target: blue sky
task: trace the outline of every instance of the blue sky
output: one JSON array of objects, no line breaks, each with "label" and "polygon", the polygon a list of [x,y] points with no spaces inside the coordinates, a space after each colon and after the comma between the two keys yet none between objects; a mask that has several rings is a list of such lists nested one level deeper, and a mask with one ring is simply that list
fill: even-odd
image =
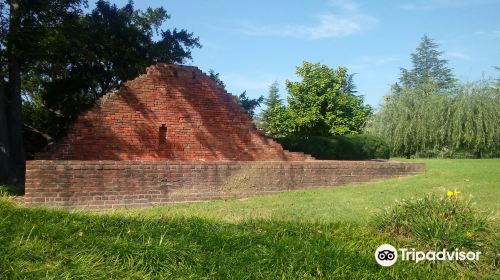
[{"label": "blue sky", "polygon": [[[424,34],[435,39],[458,78],[465,81],[471,81],[486,77],[500,76],[500,72],[494,70],[492,66],[500,66],[500,0],[447,0],[391,1],[321,0],[300,1],[296,0],[282,1],[179,0],[151,1],[135,1],[135,6],[139,8],[163,6],[171,16],[164,28],[185,28],[199,37],[203,48],[193,51],[193,59],[188,64],[197,66],[206,73],[210,68],[218,72],[232,94],[238,94],[245,90],[253,97],[266,95],[270,84],[275,80],[279,81],[281,94],[285,96],[284,80],[297,80],[294,69],[304,61],[325,63],[331,67],[346,66],[350,73],[356,73],[355,80],[359,93],[365,96],[365,101],[374,106],[378,105],[383,95],[387,93],[390,84],[397,81],[401,67],[410,67],[410,55],[416,48]],[[112,1],[121,6],[127,1]]]}]

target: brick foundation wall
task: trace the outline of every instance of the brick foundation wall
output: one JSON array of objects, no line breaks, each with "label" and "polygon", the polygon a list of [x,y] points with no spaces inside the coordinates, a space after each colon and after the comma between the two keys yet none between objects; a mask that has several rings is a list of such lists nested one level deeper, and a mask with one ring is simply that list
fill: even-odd
[{"label": "brick foundation wall", "polygon": [[384,178],[416,174],[425,170],[424,164],[371,161],[358,161],[262,162],[197,162],[175,161],[63,161],[37,160],[27,162],[27,172],[24,198],[27,205],[40,205],[75,208],[94,209],[129,207],[137,207],[188,201],[201,201],[222,198],[240,197],[319,187],[331,187],[348,183],[365,182]]}]

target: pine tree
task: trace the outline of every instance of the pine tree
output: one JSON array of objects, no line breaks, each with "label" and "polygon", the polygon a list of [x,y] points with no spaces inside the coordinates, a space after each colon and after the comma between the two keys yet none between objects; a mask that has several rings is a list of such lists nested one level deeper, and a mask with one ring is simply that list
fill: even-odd
[{"label": "pine tree", "polygon": [[264,104],[266,107],[267,108],[273,108],[277,106],[282,106],[283,102],[283,100],[279,98],[279,85],[277,81],[274,81],[271,85],[269,89],[268,97],[265,99]]},{"label": "pine tree", "polygon": [[446,92],[453,88],[456,82],[456,80],[452,72],[452,69],[447,66],[448,62],[446,59],[442,59],[443,52],[438,50],[439,45],[426,35],[424,35],[419,46],[417,48],[415,52],[411,54],[411,59],[413,66],[410,70],[401,67],[400,85],[397,84],[392,87],[398,92],[401,92],[401,86],[410,89],[416,89],[418,88],[428,94],[430,94],[430,90],[435,88],[440,92]]},{"label": "pine tree", "polygon": [[279,98],[279,85],[277,81],[274,81],[270,86],[268,96],[264,100],[264,104],[265,108],[261,111],[257,125],[261,129],[267,134],[271,135],[275,135],[278,133],[272,128],[274,127],[273,123],[277,118],[277,113],[279,109],[283,107],[283,100]]},{"label": "pine tree", "polygon": [[248,97],[245,90],[240,95],[236,96],[236,98],[241,107],[243,107],[250,116],[253,119],[255,115],[255,111],[257,107],[260,107],[260,104],[263,102],[264,98],[263,96],[259,96],[258,98],[254,99]]}]

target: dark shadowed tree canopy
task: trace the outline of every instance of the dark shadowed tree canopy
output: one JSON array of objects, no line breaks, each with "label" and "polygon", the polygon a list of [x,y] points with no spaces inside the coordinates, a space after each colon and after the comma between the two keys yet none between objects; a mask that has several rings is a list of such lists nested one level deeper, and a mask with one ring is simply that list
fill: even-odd
[{"label": "dark shadowed tree canopy", "polygon": [[1,0],[0,5],[0,59],[1,63],[0,70],[1,79],[4,86],[2,102],[3,106],[0,119],[7,120],[0,129],[4,135],[0,140],[0,161],[7,163],[6,168],[0,174],[8,174],[0,179],[16,187],[15,191],[21,192],[24,181],[25,159],[23,140],[22,102],[28,98],[22,95],[22,89],[25,74],[29,72],[33,66],[57,53],[58,34],[60,34],[63,26],[71,26],[77,22],[81,13],[82,0],[53,1]]},{"label": "dark shadowed tree canopy", "polygon": [[254,99],[250,98],[246,95],[246,91],[244,91],[239,95],[237,97],[238,103],[243,107],[252,118],[255,116],[255,111],[257,107],[259,107],[262,102],[263,102],[264,98],[263,96],[259,96],[258,98]]},{"label": "dark shadowed tree canopy", "polygon": [[209,77],[213,80],[215,81],[216,85],[224,89],[225,91],[226,87],[226,86],[224,82],[223,82],[219,76],[220,76],[220,74],[215,72],[213,69],[210,69],[209,72]]},{"label": "dark shadowed tree canopy", "polygon": [[[163,25],[170,17],[164,8],[148,8],[144,10],[137,10],[131,1],[121,8],[106,1],[97,1],[94,10],[85,13],[86,1],[72,0],[35,1],[19,0],[0,0],[0,29],[0,77],[5,86],[0,106],[4,106],[5,110],[0,112],[8,122],[8,127],[0,128],[8,134],[9,143],[1,142],[2,158],[8,158],[10,168],[23,164],[17,171],[24,173],[23,129],[25,144],[29,156],[43,148],[52,141],[64,135],[67,125],[73,121],[78,114],[94,105],[97,99],[107,92],[118,88],[122,82],[133,78],[143,72],[147,66],[157,62],[174,63],[182,63],[191,57],[191,49],[201,47],[199,39],[186,30],[170,29],[162,29]],[[14,174],[13,168],[7,173]],[[21,106],[23,117],[21,121]]]},{"label": "dark shadowed tree canopy", "polygon": [[[250,98],[246,95],[246,91],[244,91],[239,95],[235,95],[236,98],[240,106],[244,108],[249,115],[253,118],[254,118],[256,108],[260,106],[264,99],[263,96],[261,96],[255,99]],[[216,72],[212,69],[210,69],[208,73],[210,78],[215,82],[217,86],[221,87],[222,89],[226,90],[226,84],[221,80],[220,75],[220,74]]]}]

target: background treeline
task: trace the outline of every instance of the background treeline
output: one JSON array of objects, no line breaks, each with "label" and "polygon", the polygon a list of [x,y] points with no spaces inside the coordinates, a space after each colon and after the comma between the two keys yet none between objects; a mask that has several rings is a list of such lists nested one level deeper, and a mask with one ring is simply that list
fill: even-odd
[{"label": "background treeline", "polygon": [[[296,74],[302,79],[298,82],[286,81],[287,96],[285,101],[279,97],[278,83],[274,82],[270,87],[267,98],[260,97],[256,99],[249,98],[245,92],[236,97],[241,105],[255,121],[257,127],[276,140],[287,150],[304,152],[313,156],[318,159],[329,159],[358,160],[389,157],[389,146],[377,136],[361,134],[373,111],[369,105],[364,104],[363,96],[358,95],[353,79],[353,74],[349,74],[346,67],[331,68],[326,65],[304,61],[302,65],[296,68]],[[220,87],[225,88],[225,83],[220,79],[219,74],[211,70],[209,75]],[[258,115],[254,111],[263,103],[264,107]]]},{"label": "background treeline", "polygon": [[367,105],[363,105],[363,97],[356,94],[353,76],[348,74],[346,68],[331,69],[324,65],[305,63],[297,69],[297,74],[303,79],[299,82],[285,81],[288,94],[286,105],[279,97],[278,83],[272,84],[267,97],[264,101],[265,106],[256,121],[258,127],[277,139],[286,149],[309,153],[319,159],[359,159],[386,158],[390,156],[417,157],[446,157],[461,158],[500,157],[500,80],[483,80],[475,82],[463,83],[457,80],[435,41],[425,35],[415,52],[411,54],[412,69],[402,69],[399,81],[392,85],[389,92],[384,98],[379,110],[375,112]]},{"label": "background treeline", "polygon": [[402,69],[399,83],[393,85],[389,94],[385,96],[379,112],[375,114],[366,129],[367,133],[379,136],[386,140],[390,146],[392,156],[417,157],[471,157],[475,158],[500,156],[500,92],[497,80],[484,80],[475,82],[463,83],[459,81],[454,77],[451,69],[446,66],[447,61],[441,58],[443,53],[437,50],[437,45],[430,37],[424,36],[420,45],[412,56],[413,69]]},{"label": "background treeline", "polygon": [[318,159],[358,160],[389,157],[389,148],[385,142],[376,136],[362,134],[365,126],[373,112],[371,106],[364,104],[363,96],[358,95],[353,79],[353,74],[349,74],[345,66],[334,69],[319,63],[313,64],[305,61],[301,66],[296,68],[296,74],[302,79],[298,82],[286,81],[287,96],[286,103],[279,97],[278,82],[271,84],[268,96],[264,101],[265,106],[256,119],[257,127],[276,139],[287,150],[304,152],[312,155]]},{"label": "background treeline", "polygon": [[410,157],[473,157],[477,158],[486,157],[500,157],[500,93],[488,80],[458,85],[449,92],[443,93],[434,88],[431,92],[426,92],[419,89],[404,89],[399,93],[393,93],[385,98],[379,113],[375,115],[372,121],[367,128],[367,132],[384,138],[390,146],[392,155]]}]

